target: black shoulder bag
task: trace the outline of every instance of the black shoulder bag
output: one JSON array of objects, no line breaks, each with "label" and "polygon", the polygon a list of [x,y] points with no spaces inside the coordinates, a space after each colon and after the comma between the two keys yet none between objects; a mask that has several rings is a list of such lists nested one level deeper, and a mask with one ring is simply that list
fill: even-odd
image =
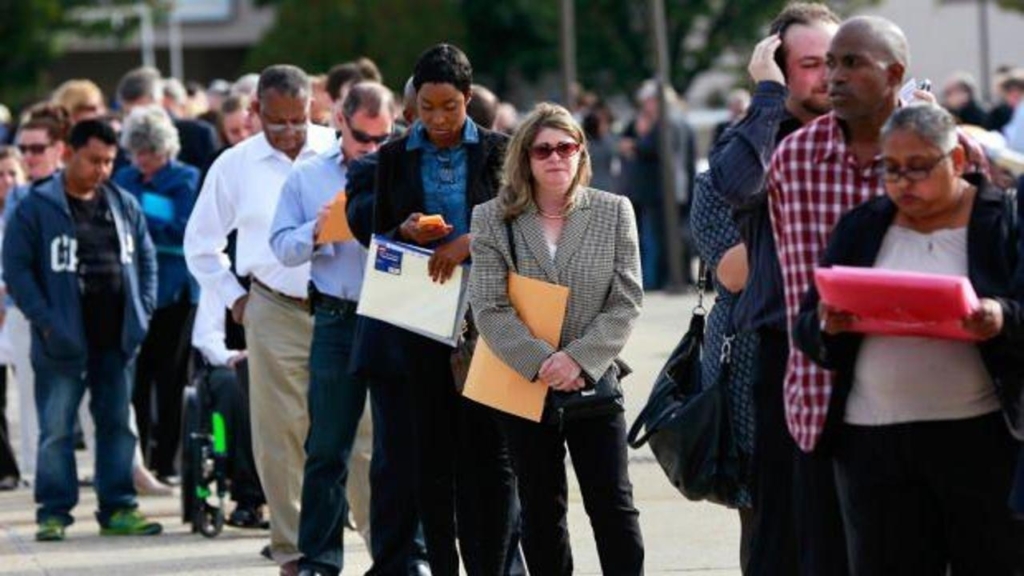
[{"label": "black shoulder bag", "polygon": [[721,352],[721,369],[716,383],[705,390],[701,388],[701,358],[703,353],[706,310],[703,306],[703,288],[706,271],[702,261],[698,283],[699,301],[693,312],[689,328],[671,355],[658,376],[645,406],[629,430],[627,441],[632,448],[639,449],[647,442],[671,483],[689,500],[704,500],[727,505],[735,504],[744,474],[743,462],[733,434],[730,417],[728,384],[731,367],[731,337],[726,337]]},{"label": "black shoulder bag", "polygon": [[[628,370],[620,366],[618,362],[614,362],[596,383],[583,372],[586,383],[585,388],[571,392],[565,392],[550,390],[547,396],[542,419],[543,423],[561,427],[567,422],[615,414],[624,411],[624,401],[619,379],[628,375]],[[505,226],[512,264],[512,272],[518,273],[518,263],[516,246],[511,221],[506,219]]]}]

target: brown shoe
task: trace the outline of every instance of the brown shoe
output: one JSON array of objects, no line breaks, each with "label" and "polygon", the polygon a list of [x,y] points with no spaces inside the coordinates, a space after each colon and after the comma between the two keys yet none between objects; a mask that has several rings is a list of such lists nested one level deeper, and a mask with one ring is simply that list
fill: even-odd
[{"label": "brown shoe", "polygon": [[280,566],[279,576],[298,576],[299,570],[299,564],[298,560],[292,560]]}]

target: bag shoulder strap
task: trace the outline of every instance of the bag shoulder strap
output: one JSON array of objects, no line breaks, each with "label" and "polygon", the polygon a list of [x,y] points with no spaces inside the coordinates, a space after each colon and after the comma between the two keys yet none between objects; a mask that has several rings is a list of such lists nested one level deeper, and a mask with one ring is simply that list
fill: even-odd
[{"label": "bag shoulder strap", "polygon": [[513,272],[518,273],[518,266],[516,245],[511,220],[505,220],[505,226],[508,243],[513,266]]}]

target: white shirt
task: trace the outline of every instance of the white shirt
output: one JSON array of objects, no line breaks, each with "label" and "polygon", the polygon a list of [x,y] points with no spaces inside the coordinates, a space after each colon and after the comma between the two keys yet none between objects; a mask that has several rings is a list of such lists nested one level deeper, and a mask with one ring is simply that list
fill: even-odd
[{"label": "white shirt", "polygon": [[216,367],[227,366],[229,360],[240,352],[226,348],[226,305],[217,293],[211,290],[202,290],[194,322],[191,342],[209,364]]},{"label": "white shirt", "polygon": [[[857,425],[875,426],[914,422],[970,418],[999,410],[999,404],[995,390],[975,343],[934,338],[869,335],[864,338],[855,366],[853,384],[846,407],[845,422]],[[965,276],[968,270],[966,228],[945,229],[926,234],[893,225],[886,233],[874,267],[899,270]]]},{"label": "white shirt", "polygon": [[[259,133],[223,153],[211,166],[185,231],[184,247],[188,268],[204,290],[216,290],[224,303],[233,303],[246,293],[230,270],[228,258],[223,252],[228,234],[237,229],[236,268],[240,276],[252,275],[273,289],[293,297],[306,298],[310,266],[285,267],[276,259],[269,245],[269,232],[282,186],[294,164],[288,156],[270,146],[264,134]],[[310,125],[307,130],[306,144],[294,162],[311,158],[336,146],[335,133],[328,128]]]}]

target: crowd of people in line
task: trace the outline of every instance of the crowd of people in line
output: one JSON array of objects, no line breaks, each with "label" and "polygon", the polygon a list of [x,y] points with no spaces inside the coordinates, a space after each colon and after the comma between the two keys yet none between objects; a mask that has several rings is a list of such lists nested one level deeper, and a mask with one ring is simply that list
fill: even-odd
[{"label": "crowd of people in line", "polygon": [[[1024,73],[1001,70],[999,104],[986,112],[969,77],[954,74],[936,96],[924,90],[900,97],[910,66],[910,46],[897,24],[875,16],[842,20],[823,4],[793,2],[779,14],[749,60],[753,91],[729,94],[730,119],[716,129],[706,171],[697,173],[696,135],[671,93],[662,112],[658,84],[648,81],[636,93],[636,115],[620,128],[606,103],[586,92],[569,108],[542,102],[522,117],[474,79],[468,56],[450,43],[431,46],[417,60],[399,98],[367,57],[341,64],[319,77],[284,63],[229,83],[187,86],[148,67],[127,72],[117,86],[113,113],[95,82],[67,80],[44,102],[27,108],[0,147],[4,300],[0,346],[0,411],[5,408],[8,372],[18,384],[21,447],[16,458],[5,420],[0,428],[0,489],[34,489],[38,541],[65,539],[82,482],[95,486],[102,535],[156,535],[163,527],[138,511],[138,495],[174,493],[189,439],[181,437],[183,390],[199,374],[227,418],[232,527],[270,531],[263,553],[284,574],[339,574],[344,566],[343,530],[352,528],[367,542],[375,574],[572,574],[565,455],[570,455],[605,575],[643,574],[644,544],[629,475],[625,416],[620,408],[572,420],[531,422],[462,397],[450,345],[356,313],[373,236],[430,249],[429,276],[447,283],[458,266],[468,267],[468,324],[513,371],[557,394],[618,384],[631,370],[619,356],[640,313],[644,293],[666,282],[664,196],[674,196],[684,225],[675,236],[686,258],[705,261],[717,296],[710,318],[704,380],[716,379],[716,346],[735,345],[729,385],[735,431],[749,469],[739,498],[740,562],[744,575],[1024,574],[1024,269],[1015,180],[1024,170],[1012,151],[1024,151]],[[850,313],[822,303],[812,280],[817,265],[847,265],[968,277],[980,300],[962,326],[977,342],[856,333]],[[518,314],[508,287],[513,274],[569,287],[567,310],[557,345],[536,337]],[[668,125],[676,189],[662,189],[658,127]],[[352,240],[321,240],[341,191]],[[79,438],[95,460],[93,478],[80,478],[74,462]],[[441,227],[420,223],[427,215],[444,217]]]}]

